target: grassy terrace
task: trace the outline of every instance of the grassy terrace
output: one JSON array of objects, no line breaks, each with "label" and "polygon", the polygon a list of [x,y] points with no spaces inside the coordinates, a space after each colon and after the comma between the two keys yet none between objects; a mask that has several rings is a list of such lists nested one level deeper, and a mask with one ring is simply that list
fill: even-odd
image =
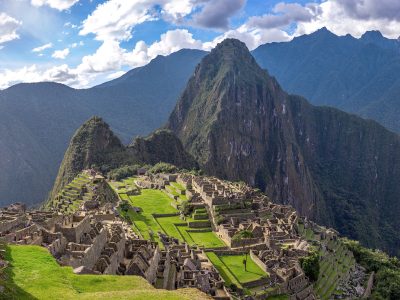
[{"label": "grassy terrace", "polygon": [[71,182],[63,188],[59,195],[62,197],[58,200],[53,199],[52,201],[47,203],[46,207],[54,206],[55,208],[58,204],[62,204],[61,211],[65,213],[72,213],[76,211],[83,202],[83,201],[89,199],[91,194],[87,192],[81,199],[79,196],[80,192],[85,184],[90,182],[89,176],[87,174],[81,173]]},{"label": "grassy terrace", "polygon": [[[318,280],[314,285],[314,290],[319,297],[323,300],[330,299],[332,295],[335,291],[341,278],[343,278],[348,272],[350,268],[354,265],[355,261],[352,255],[348,251],[345,245],[340,241],[335,241],[325,241],[329,247],[334,252],[320,250],[320,258],[319,262],[320,266],[320,271]],[[311,240],[315,239],[314,232],[310,229],[305,229],[303,224],[299,224],[299,231],[307,240]]]},{"label": "grassy terrace", "polygon": [[[225,245],[209,227],[203,228],[189,228],[188,222],[195,222],[200,223],[204,222],[209,223],[208,215],[204,218],[205,210],[195,210],[197,215],[196,220],[192,217],[182,220],[178,215],[165,217],[154,217],[154,214],[177,214],[180,212],[175,207],[176,201],[168,196],[166,192],[159,190],[143,189],[140,195],[129,196],[124,192],[124,188],[119,188],[122,186],[128,186],[134,184],[134,179],[129,179],[122,182],[113,182],[112,185],[118,193],[121,199],[129,201],[132,206],[141,208],[143,210],[139,213],[131,210],[126,214],[134,224],[133,227],[136,232],[145,239],[149,239],[155,241],[159,241],[157,232],[163,232],[168,235],[176,238],[191,245],[195,244],[201,246],[208,248],[224,247]],[[179,191],[184,191],[184,187],[177,183],[171,183],[169,192],[174,195],[180,195],[178,200],[186,200],[186,196]],[[174,189],[174,193],[170,192]]]},{"label": "grassy terrace", "polygon": [[229,286],[233,284],[241,288],[244,283],[257,280],[264,277],[269,275],[262,270],[261,270],[253,260],[248,255],[247,262],[247,270],[244,269],[243,260],[245,259],[245,255],[223,255],[219,256],[212,252],[207,252],[207,256],[213,264],[218,270],[225,281],[226,285]]},{"label": "grassy terrace", "polygon": [[4,294],[0,295],[0,299],[27,299],[31,300],[36,299],[163,299],[167,300],[194,299],[209,299],[207,296],[196,289],[186,289],[174,291],[158,290],[154,288],[142,277],[132,276],[94,275],[77,275],[72,272],[72,268],[68,267],[60,267],[55,260],[46,249],[38,246],[17,246],[13,245],[8,248],[6,256],[11,265],[7,270],[7,278]]}]

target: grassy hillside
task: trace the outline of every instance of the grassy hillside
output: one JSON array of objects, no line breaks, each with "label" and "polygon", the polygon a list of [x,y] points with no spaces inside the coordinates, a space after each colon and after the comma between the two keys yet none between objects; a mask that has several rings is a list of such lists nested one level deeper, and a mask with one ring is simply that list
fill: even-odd
[{"label": "grassy hillside", "polygon": [[168,300],[193,299],[208,299],[208,297],[195,289],[186,289],[175,291],[158,290],[151,286],[145,279],[135,276],[91,275],[75,275],[70,267],[60,267],[55,260],[46,249],[38,246],[17,246],[13,245],[8,247],[6,255],[6,259],[11,263],[10,267],[6,270],[7,277],[5,285],[5,290],[4,299],[162,299]]}]

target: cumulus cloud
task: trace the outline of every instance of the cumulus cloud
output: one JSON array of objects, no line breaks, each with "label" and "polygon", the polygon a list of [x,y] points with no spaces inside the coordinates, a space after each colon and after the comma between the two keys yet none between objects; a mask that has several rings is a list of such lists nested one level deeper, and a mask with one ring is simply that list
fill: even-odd
[{"label": "cumulus cloud", "polygon": [[34,6],[39,7],[44,6],[48,6],[52,8],[56,9],[60,11],[66,10],[70,8],[80,0],[31,0],[31,4]]},{"label": "cumulus cloud", "polygon": [[336,0],[339,6],[343,8],[349,16],[352,16],[357,19],[371,20],[372,19],[380,19],[393,20],[400,21],[400,1],[396,0]]},{"label": "cumulus cloud", "polygon": [[128,40],[132,37],[132,31],[134,27],[144,22],[161,18],[167,21],[175,24],[197,26],[209,28],[225,29],[229,27],[229,19],[239,11],[245,4],[247,0],[132,0],[128,1],[124,0],[110,0],[98,5],[94,11],[82,22],[82,27],[79,34],[82,35],[94,34],[96,39],[101,41],[110,40],[117,40],[121,41]]},{"label": "cumulus cloud", "polygon": [[331,31],[339,35],[351,34],[356,37],[361,36],[365,31],[372,30],[380,30],[386,37],[393,38],[399,37],[400,19],[400,2],[395,0],[328,0],[319,4],[313,4],[316,8],[316,16],[307,22],[298,22],[295,35],[298,35],[311,33],[322,27],[326,27]]},{"label": "cumulus cloud", "polygon": [[17,30],[22,24],[23,23],[10,16],[4,13],[0,13],[0,44],[14,40],[19,38],[19,34],[18,36]]},{"label": "cumulus cloud", "polygon": [[229,19],[233,16],[243,7],[246,2],[245,0],[215,0],[206,2],[202,10],[197,14],[193,18],[194,24],[207,28],[225,29],[229,29]]},{"label": "cumulus cloud", "polygon": [[202,42],[193,38],[192,34],[185,29],[175,29],[167,32],[161,35],[160,40],[148,45],[143,41],[139,41],[131,51],[121,48],[119,41],[107,40],[101,45],[94,54],[83,57],[82,62],[78,67],[79,72],[88,73],[100,73],[120,70],[119,69],[124,66],[127,66],[132,68],[145,65],[152,59],[159,55],[167,55],[184,48],[193,49],[201,49],[203,46]]},{"label": "cumulus cloud", "polygon": [[64,65],[57,66],[47,69],[40,69],[37,65],[25,66],[25,67],[13,70],[7,69],[0,71],[0,89],[6,88],[17,83],[26,82],[41,82],[46,81],[57,82],[72,86],[79,87],[83,87],[87,85],[90,81],[90,76],[83,76],[79,74],[76,70],[69,68],[67,64],[62,64]]},{"label": "cumulus cloud", "polygon": [[52,57],[58,59],[64,59],[68,56],[70,52],[69,48],[66,48],[62,50],[57,50],[53,52]]},{"label": "cumulus cloud", "polygon": [[297,3],[285,3],[281,2],[281,3],[276,4],[272,10],[273,14],[266,14],[262,16],[253,16],[248,20],[247,25],[251,27],[256,27],[268,29],[275,28],[282,28],[291,24],[295,22],[308,22],[312,20],[316,15],[317,10],[315,5],[311,4],[304,6]]},{"label": "cumulus cloud", "polygon": [[153,6],[153,1],[135,0],[128,1],[124,0],[110,0],[102,4],[98,5],[94,12],[85,19],[82,24],[82,28],[79,33],[81,35],[94,34],[97,40],[105,41],[106,40],[129,40],[131,37],[131,32],[134,26],[135,26],[153,18],[151,10]]},{"label": "cumulus cloud", "polygon": [[205,42],[203,45],[203,50],[210,50],[225,39],[228,38],[235,38],[240,40],[245,43],[250,50],[254,50],[256,48],[260,45],[270,42],[279,42],[291,40],[292,36],[282,30],[273,28],[273,29],[250,28],[245,24],[238,28],[233,30],[228,31],[209,42]]},{"label": "cumulus cloud", "polygon": [[45,50],[53,47],[53,44],[52,43],[48,43],[43,45],[32,49],[32,52],[39,53]]}]

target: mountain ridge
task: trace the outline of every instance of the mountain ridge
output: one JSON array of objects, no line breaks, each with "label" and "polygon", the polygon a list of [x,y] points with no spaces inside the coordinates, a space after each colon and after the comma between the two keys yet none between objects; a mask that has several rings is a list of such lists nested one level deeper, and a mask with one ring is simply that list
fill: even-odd
[{"label": "mountain ridge", "polygon": [[[274,78],[260,68],[242,43],[225,40],[207,55],[196,69],[170,118],[167,127],[176,133],[185,147],[199,162],[207,174],[231,180],[243,180],[252,185],[259,187],[275,200],[292,205],[302,214],[326,225],[333,226],[344,234],[374,247],[378,246],[394,254],[400,242],[395,233],[400,227],[392,212],[400,211],[396,196],[400,193],[398,181],[400,169],[400,137],[373,121],[369,121],[333,108],[312,106],[302,97],[286,94]],[[229,60],[231,52],[238,54],[234,61]]]}]

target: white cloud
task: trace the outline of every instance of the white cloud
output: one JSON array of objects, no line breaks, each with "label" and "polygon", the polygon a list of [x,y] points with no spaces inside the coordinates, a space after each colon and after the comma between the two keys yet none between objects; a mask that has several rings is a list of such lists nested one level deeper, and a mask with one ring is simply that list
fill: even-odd
[{"label": "white cloud", "polygon": [[[162,18],[168,22],[179,24],[191,24],[191,26],[197,26],[211,28],[227,28],[229,19],[241,9],[246,1],[244,0],[128,0],[109,0],[99,5],[82,23],[82,27],[79,34],[82,35],[94,34],[96,40],[104,41],[107,40],[129,40],[132,36],[132,31],[135,26],[147,21],[154,20]],[[187,20],[184,19],[189,16],[194,18]],[[194,11],[195,13],[191,16]]]},{"label": "white cloud", "polygon": [[42,82],[46,81],[57,82],[72,86],[79,87],[83,87],[87,85],[90,81],[92,77],[88,76],[84,77],[77,73],[75,69],[71,69],[65,64],[53,67],[49,69],[40,69],[37,65],[25,66],[25,67],[13,70],[7,69],[0,71],[0,89],[3,89],[15,84],[23,82]]},{"label": "white cloud", "polygon": [[17,20],[14,18],[4,13],[0,13],[0,44],[3,43],[11,41],[15,39],[18,39],[19,37],[17,30],[22,24],[22,22]]},{"label": "white cloud", "polygon": [[132,0],[128,1],[124,0],[110,0],[102,4],[98,5],[94,12],[83,21],[82,28],[79,33],[81,35],[86,35],[91,33],[95,35],[97,40],[105,41],[106,40],[127,40],[131,38],[131,32],[134,26],[142,23],[153,18],[150,9],[154,6],[154,1],[136,0]]},{"label": "white cloud", "polygon": [[60,11],[66,10],[70,8],[80,0],[31,0],[31,4],[34,6],[40,7],[43,6],[48,6],[52,8],[56,9]]},{"label": "white cloud", "polygon": [[52,57],[58,59],[64,59],[68,56],[70,52],[69,48],[66,48],[62,50],[57,50],[53,52]]},{"label": "white cloud", "polygon": [[[396,1],[380,0],[351,0],[347,1],[339,0],[329,0],[317,5],[318,15],[309,22],[298,22],[295,35],[308,34],[313,32],[322,27],[326,27],[331,31],[338,35],[343,35],[350,34],[356,37],[360,37],[365,32],[371,30],[380,30],[386,37],[393,38],[397,38],[400,34],[399,30],[400,26],[400,17],[396,18],[393,17],[393,11],[399,11],[399,6],[400,2]],[[381,10],[375,7],[382,5]],[[386,14],[384,12],[383,8],[385,8]],[[368,11],[365,7],[369,7]]]},{"label": "white cloud", "polygon": [[71,44],[70,47],[73,48],[77,48],[79,46],[83,46],[84,44],[83,40],[82,42],[81,40],[78,44],[77,42]]},{"label": "white cloud", "polygon": [[33,49],[32,48],[32,52],[38,53],[43,51],[45,50],[53,47],[53,44],[52,43],[48,43],[46,44],[45,44],[41,46],[37,47]]},{"label": "white cloud", "polygon": [[112,73],[108,75],[107,76],[106,78],[110,80],[118,78],[122,76],[127,72],[124,71],[119,71]]},{"label": "white cloud", "polygon": [[195,49],[202,49],[204,44],[199,40],[195,40],[192,35],[185,29],[175,29],[167,32],[161,35],[160,40],[148,45],[143,41],[137,42],[134,49],[131,51],[121,48],[119,42],[111,40],[104,41],[94,54],[83,57],[82,62],[78,67],[78,71],[85,73],[99,73],[119,70],[122,66],[136,67],[145,65],[152,59],[159,55],[167,55],[184,48]]}]

